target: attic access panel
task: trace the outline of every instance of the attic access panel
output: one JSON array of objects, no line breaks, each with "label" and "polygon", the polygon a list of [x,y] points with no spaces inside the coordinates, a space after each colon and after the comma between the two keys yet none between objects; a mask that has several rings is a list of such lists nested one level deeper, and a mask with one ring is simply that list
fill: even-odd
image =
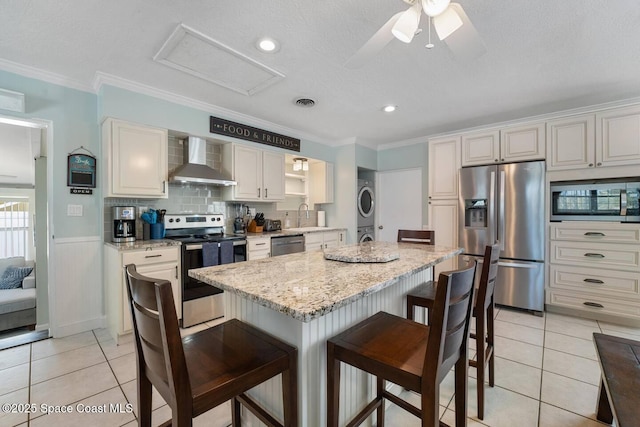
[{"label": "attic access panel", "polygon": [[181,23],[174,31],[154,57],[154,61],[175,69],[211,82],[247,96],[253,95],[284,78],[285,75],[209,37],[204,34]]}]

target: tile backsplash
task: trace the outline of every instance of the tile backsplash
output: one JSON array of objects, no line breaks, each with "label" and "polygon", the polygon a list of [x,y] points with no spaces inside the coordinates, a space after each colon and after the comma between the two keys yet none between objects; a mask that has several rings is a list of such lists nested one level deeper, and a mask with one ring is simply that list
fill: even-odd
[{"label": "tile backsplash", "polygon": [[[142,222],[140,218],[141,213],[149,209],[166,209],[167,213],[221,213],[225,215],[227,232],[232,232],[234,219],[239,212],[246,212],[246,207],[255,208],[257,212],[263,212],[266,219],[281,219],[284,228],[288,213],[291,228],[297,226],[297,211],[276,211],[276,203],[244,202],[225,202],[222,198],[222,187],[209,185],[170,183],[168,187],[169,197],[165,199],[111,198],[104,198],[104,241],[111,241],[112,237],[113,217],[113,206],[135,206],[138,220],[136,222],[136,235],[137,239],[142,239]],[[169,139],[168,160],[170,172],[183,163],[183,147],[180,140],[170,137]],[[207,164],[216,170],[221,170],[221,145],[208,143],[207,148]],[[317,212],[310,210],[308,220],[304,212],[301,212],[301,226],[317,226]]]}]

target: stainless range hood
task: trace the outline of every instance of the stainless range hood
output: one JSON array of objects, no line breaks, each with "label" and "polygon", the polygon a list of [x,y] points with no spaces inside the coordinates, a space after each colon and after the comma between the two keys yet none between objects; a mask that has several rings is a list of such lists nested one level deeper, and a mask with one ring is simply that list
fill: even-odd
[{"label": "stainless range hood", "polygon": [[195,137],[190,137],[183,142],[184,148],[184,164],[173,171],[170,176],[171,182],[186,182],[228,186],[237,184],[237,182],[206,165],[206,139]]}]

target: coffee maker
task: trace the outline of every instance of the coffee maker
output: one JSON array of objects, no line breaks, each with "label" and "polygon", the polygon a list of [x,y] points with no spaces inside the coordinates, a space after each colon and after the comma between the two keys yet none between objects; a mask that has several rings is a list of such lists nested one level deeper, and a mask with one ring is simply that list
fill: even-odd
[{"label": "coffee maker", "polygon": [[121,243],[126,242],[132,242],[136,240],[135,233],[135,207],[123,207],[117,206],[113,208],[113,242]]}]

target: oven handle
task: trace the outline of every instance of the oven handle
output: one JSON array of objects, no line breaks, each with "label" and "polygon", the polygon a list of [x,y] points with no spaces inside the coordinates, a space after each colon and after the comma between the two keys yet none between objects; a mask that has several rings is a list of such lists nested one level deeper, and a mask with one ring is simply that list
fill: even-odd
[{"label": "oven handle", "polygon": [[[202,249],[203,244],[199,243],[200,244],[191,244],[185,245],[185,250],[197,250]],[[247,244],[246,240],[234,240],[233,242],[233,246],[243,246]],[[218,241],[218,245],[219,247],[219,243]]]}]

